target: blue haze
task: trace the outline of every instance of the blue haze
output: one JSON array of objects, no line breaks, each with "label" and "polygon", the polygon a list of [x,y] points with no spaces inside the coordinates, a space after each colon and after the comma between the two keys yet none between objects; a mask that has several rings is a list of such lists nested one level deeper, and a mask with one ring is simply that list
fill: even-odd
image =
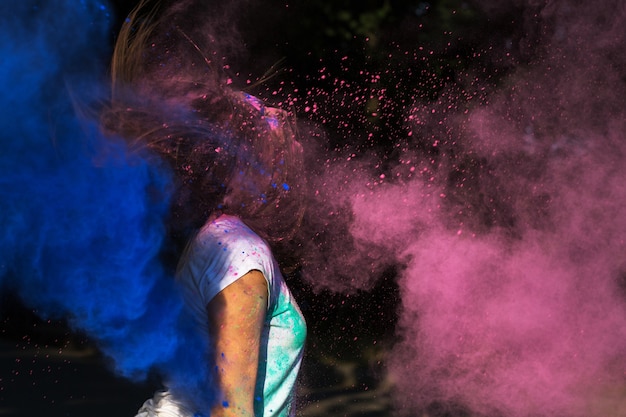
[{"label": "blue haze", "polygon": [[[73,328],[86,333],[110,360],[115,373],[134,380],[142,380],[152,370],[159,371],[175,390],[193,395],[211,385],[207,375],[206,344],[187,317],[172,278],[157,259],[164,237],[163,220],[168,206],[170,175],[141,155],[129,153],[122,142],[103,138],[96,125],[76,112],[76,102],[88,102],[106,90],[106,69],[112,39],[111,8],[100,1],[57,0],[0,2],[0,78],[2,85],[0,106],[0,289],[16,293],[25,304],[45,317],[66,318]],[[209,393],[197,402],[211,401]]]}]

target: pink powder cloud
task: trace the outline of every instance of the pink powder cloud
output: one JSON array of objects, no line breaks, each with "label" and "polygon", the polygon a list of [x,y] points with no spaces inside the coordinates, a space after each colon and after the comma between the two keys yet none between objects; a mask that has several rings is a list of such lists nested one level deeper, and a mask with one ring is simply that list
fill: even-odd
[{"label": "pink powder cloud", "polygon": [[[409,112],[416,136],[447,125],[458,136],[441,137],[441,155],[433,173],[352,190],[351,206],[354,214],[351,230],[355,239],[386,247],[404,267],[398,279],[402,295],[398,343],[390,356],[389,371],[396,384],[399,410],[423,410],[436,403],[458,406],[476,415],[576,417],[623,415],[626,380],[626,243],[626,136],[626,87],[623,81],[625,65],[619,51],[626,42],[626,33],[616,31],[617,22],[626,23],[625,5],[574,5],[562,0],[543,8],[545,57],[513,73],[487,101],[465,113],[436,120],[422,104]],[[428,156],[423,156],[416,166],[429,166]],[[451,170],[462,176],[460,180],[450,181]],[[408,148],[405,159],[417,160]],[[459,168],[466,160],[474,170]]]}]

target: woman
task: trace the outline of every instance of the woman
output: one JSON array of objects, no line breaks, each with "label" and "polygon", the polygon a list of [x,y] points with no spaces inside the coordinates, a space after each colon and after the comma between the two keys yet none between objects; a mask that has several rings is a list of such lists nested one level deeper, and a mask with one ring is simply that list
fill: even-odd
[{"label": "woman", "polygon": [[[164,8],[159,14],[142,2],[130,15],[117,40],[112,67],[113,87],[112,103],[101,118],[108,132],[125,138],[132,148],[149,150],[158,163],[166,163],[175,174],[172,207],[168,225],[171,244],[164,257],[177,265],[176,276],[187,304],[200,329],[210,341],[219,397],[210,411],[211,416],[232,416],[281,417],[294,415],[294,391],[306,334],[305,322],[285,283],[269,245],[281,246],[294,232],[303,217],[302,153],[285,112],[265,106],[254,97],[230,90],[217,75],[196,39],[181,29],[195,12],[189,8],[183,15]],[[137,417],[159,416],[190,417],[200,414],[197,405],[166,390],[155,394],[138,412]],[[210,397],[212,387],[206,386],[206,395]]]}]

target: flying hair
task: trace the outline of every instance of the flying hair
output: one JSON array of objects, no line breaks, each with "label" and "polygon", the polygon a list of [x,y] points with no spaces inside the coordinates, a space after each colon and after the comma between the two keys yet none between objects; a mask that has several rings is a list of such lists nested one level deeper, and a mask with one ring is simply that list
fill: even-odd
[{"label": "flying hair", "polygon": [[153,154],[156,164],[162,163],[173,172],[175,187],[169,226],[176,241],[182,244],[212,216],[222,213],[237,215],[270,242],[279,242],[294,234],[304,214],[303,195],[302,150],[296,139],[295,123],[287,112],[267,106],[248,94],[233,90],[212,63],[209,53],[202,49],[209,41],[194,38],[188,33],[198,33],[191,23],[184,22],[176,13],[177,8],[168,9],[157,3],[142,1],[130,14],[121,30],[115,46],[111,68],[113,90],[110,104],[102,114],[102,124],[108,134],[121,136],[137,151],[147,151]]}]

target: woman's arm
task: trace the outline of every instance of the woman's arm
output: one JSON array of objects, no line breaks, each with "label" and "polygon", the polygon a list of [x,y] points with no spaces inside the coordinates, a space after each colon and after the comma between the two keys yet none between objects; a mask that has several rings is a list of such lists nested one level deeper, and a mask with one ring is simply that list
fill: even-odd
[{"label": "woman's arm", "polygon": [[260,339],[266,313],[268,298],[267,282],[260,271],[254,270],[243,276],[223,290],[210,301],[207,307],[212,340],[214,344],[217,379],[222,397],[212,411],[211,417],[254,417],[254,393],[259,359]]}]

